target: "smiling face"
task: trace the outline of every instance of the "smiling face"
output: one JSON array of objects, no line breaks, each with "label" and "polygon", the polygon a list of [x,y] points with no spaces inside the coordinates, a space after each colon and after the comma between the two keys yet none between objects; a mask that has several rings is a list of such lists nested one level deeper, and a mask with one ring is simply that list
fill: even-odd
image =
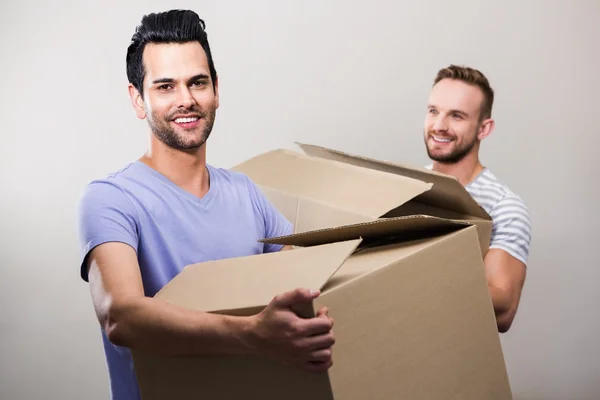
[{"label": "smiling face", "polygon": [[131,84],[129,88],[134,107],[139,118],[146,118],[155,137],[172,149],[183,151],[194,150],[204,145],[211,132],[219,103],[217,82],[211,82],[207,57],[199,42],[195,41],[182,44],[146,44],[143,55],[143,63],[145,70],[145,77],[143,83],[143,98]]},{"label": "smiling face", "polygon": [[478,150],[480,141],[491,132],[493,123],[491,119],[481,120],[481,107],[485,97],[482,92],[477,86],[453,79],[442,79],[433,88],[430,95],[424,126],[424,139],[429,158],[435,161],[447,164],[457,163],[470,154]]}]

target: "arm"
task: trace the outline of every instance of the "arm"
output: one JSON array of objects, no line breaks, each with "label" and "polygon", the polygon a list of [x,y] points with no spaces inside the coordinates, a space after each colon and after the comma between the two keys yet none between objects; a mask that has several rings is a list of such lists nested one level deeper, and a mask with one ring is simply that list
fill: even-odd
[{"label": "arm", "polygon": [[307,319],[298,317],[292,310],[295,305],[312,301],[320,293],[299,289],[275,297],[261,313],[247,317],[236,317],[195,311],[176,306],[155,298],[145,297],[136,255],[132,248],[126,244],[110,242],[97,247],[90,253],[89,270],[89,280],[93,303],[99,321],[110,341],[114,344],[165,356],[252,354],[268,357],[284,364],[304,369],[310,372],[321,372],[332,366],[331,349],[334,343],[331,320],[327,315],[327,310],[322,310],[315,318]]},{"label": "arm", "polygon": [[254,323],[251,318],[223,316],[184,309],[150,297],[145,297],[139,268],[135,251],[128,244],[112,242],[99,245],[89,255],[89,281],[92,298],[97,317],[111,342],[117,345],[167,355],[232,354],[245,354],[253,352],[251,334]]},{"label": "arm", "polygon": [[163,355],[244,354],[255,354],[269,357],[283,363],[316,372],[327,369],[331,364],[331,348],[333,344],[332,321],[323,311],[316,318],[305,319],[298,317],[293,311],[295,304],[312,301],[320,293],[299,289],[275,297],[265,309],[258,314],[247,317],[234,317],[201,312],[182,308],[157,299],[145,296],[136,250],[138,229],[136,219],[136,211],[127,197],[117,188],[111,185],[96,185],[86,191],[79,205],[79,223],[82,248],[82,277],[89,281],[94,308],[101,326],[113,344]]},{"label": "arm", "polygon": [[499,332],[504,333],[510,329],[518,309],[525,280],[527,267],[526,263],[528,258],[531,239],[531,223],[528,210],[523,201],[515,195],[509,195],[497,203],[490,213],[494,224],[489,250],[484,259],[488,286],[494,307]]},{"label": "arm", "polygon": [[489,250],[485,257],[485,261],[486,275],[491,296],[494,307],[499,332],[505,333],[510,329],[518,308],[523,287],[526,275],[526,267],[524,263],[512,256],[504,250],[494,248]]}]

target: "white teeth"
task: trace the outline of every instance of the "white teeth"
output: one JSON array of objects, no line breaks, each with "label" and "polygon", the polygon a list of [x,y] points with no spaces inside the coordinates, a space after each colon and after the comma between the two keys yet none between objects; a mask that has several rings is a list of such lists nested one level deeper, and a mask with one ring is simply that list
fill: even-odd
[{"label": "white teeth", "polygon": [[432,137],[434,140],[434,141],[442,143],[447,143],[451,141],[451,139],[447,138],[443,138],[437,137],[432,135]]},{"label": "white teeth", "polygon": [[188,118],[179,118],[175,119],[175,122],[178,123],[186,123],[193,122],[198,120],[198,117],[190,117]]}]

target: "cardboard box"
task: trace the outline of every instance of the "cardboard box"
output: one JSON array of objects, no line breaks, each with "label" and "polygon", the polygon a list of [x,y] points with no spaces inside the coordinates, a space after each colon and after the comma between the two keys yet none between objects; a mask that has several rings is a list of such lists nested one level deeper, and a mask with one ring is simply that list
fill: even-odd
[{"label": "cardboard box", "polygon": [[300,145],[305,154],[284,150],[268,151],[233,168],[248,174],[295,226],[294,235],[264,240],[297,246],[290,251],[208,262],[188,266],[155,296],[187,308],[233,315],[251,315],[261,310],[276,295],[299,287],[320,288],[323,294],[312,303],[311,315],[322,306],[327,306],[335,322],[334,366],[326,373],[317,375],[286,367],[265,359],[247,356],[165,358],[134,352],[134,361],[143,399],[238,399],[289,400],[452,399],[511,399],[510,387],[484,270],[482,254],[487,251],[492,220],[455,179],[432,171],[369,159],[311,145]]}]

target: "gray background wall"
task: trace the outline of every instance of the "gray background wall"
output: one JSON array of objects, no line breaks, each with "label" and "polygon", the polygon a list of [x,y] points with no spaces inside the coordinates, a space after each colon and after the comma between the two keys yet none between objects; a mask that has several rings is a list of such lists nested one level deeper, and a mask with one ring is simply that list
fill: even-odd
[{"label": "gray background wall", "polygon": [[496,131],[483,145],[483,162],[525,199],[533,213],[534,233],[528,277],[519,314],[511,331],[501,337],[516,399],[600,399],[600,352],[597,345],[600,262],[596,246],[598,145],[600,2],[595,0],[563,2],[521,1],[430,1],[424,2],[368,1],[161,1],[52,2],[27,0],[0,5],[2,104],[0,108],[0,202],[2,234],[0,245],[0,399],[107,399],[108,385],[100,338],[86,284],[79,279],[74,207],[85,183],[141,155],[147,146],[146,124],[136,119],[126,94],[125,48],[142,14],[174,7],[191,7],[205,18],[220,78],[221,106],[208,148],[209,162],[226,168],[267,149],[293,146],[293,141],[310,142],[382,159],[425,165],[426,161],[421,135],[427,95],[437,69],[450,63],[469,64],[486,72],[496,91]]}]

